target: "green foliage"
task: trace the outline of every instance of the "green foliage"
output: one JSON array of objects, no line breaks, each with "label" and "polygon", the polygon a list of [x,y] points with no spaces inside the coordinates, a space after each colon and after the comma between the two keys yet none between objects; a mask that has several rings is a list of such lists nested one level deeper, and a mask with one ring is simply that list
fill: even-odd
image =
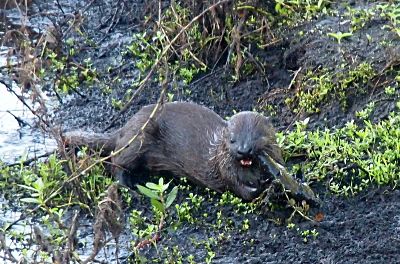
[{"label": "green foliage", "polygon": [[276,4],[275,6],[275,10],[281,17],[287,19],[282,19],[280,23],[290,25],[295,24],[299,22],[304,19],[309,20],[316,16],[320,13],[326,14],[328,12],[327,8],[331,1],[323,0],[275,0]]},{"label": "green foliage", "polygon": [[[37,162],[34,170],[21,164],[18,173],[21,177],[23,182],[17,185],[30,197],[21,198],[20,201],[26,203],[41,204],[43,208],[49,212],[56,210],[64,206],[74,204],[78,204],[86,208],[91,208],[93,204],[97,204],[101,198],[108,186],[113,180],[109,177],[105,177],[103,167],[99,165],[92,168],[87,175],[84,176],[84,180],[77,180],[70,183],[78,188],[73,190],[63,187],[69,180],[67,175],[64,170],[63,164],[68,161],[63,160],[59,160],[55,153],[48,160],[48,162]],[[90,159],[85,162],[89,163]],[[82,194],[77,196],[77,193]]]},{"label": "green foliage", "polygon": [[294,97],[286,99],[285,101],[289,106],[294,107],[294,112],[304,111],[308,113],[316,113],[320,112],[320,107],[323,102],[329,102],[332,100],[337,99],[341,101],[344,109],[347,107],[347,94],[351,89],[356,92],[361,93],[365,93],[370,81],[376,74],[371,65],[365,62],[363,62],[352,68],[349,66],[342,66],[342,68],[337,69],[335,74],[332,70],[326,68],[314,70],[314,72],[308,71],[299,82],[301,84]]},{"label": "green foliage", "polygon": [[[299,99],[299,108],[309,113],[319,112],[320,110],[318,107],[319,104],[327,99],[332,93],[335,87],[331,77],[328,73],[326,69],[316,73],[308,72],[305,78],[306,82],[304,87],[311,87],[306,90],[301,90],[297,95]],[[298,110],[293,111],[298,113]]]},{"label": "green foliage", "polygon": [[189,205],[188,201],[183,203],[174,205],[177,213],[179,222],[184,222],[195,223],[195,220],[192,214],[192,211],[193,207]]},{"label": "green foliage", "polygon": [[[390,96],[392,96],[396,94],[396,87],[387,86],[386,88],[385,86],[385,93]],[[397,79],[396,81],[398,81]]]},{"label": "green foliage", "polygon": [[353,32],[364,27],[368,23],[375,18],[377,19],[381,17],[388,19],[389,25],[383,25],[382,29],[388,29],[396,34],[400,37],[400,27],[399,29],[400,21],[400,5],[399,1],[388,1],[385,3],[383,2],[374,6],[370,8],[363,8],[353,9],[349,6],[346,7],[348,11],[345,15],[351,19],[351,26],[350,31]]},{"label": "green foliage", "polygon": [[370,116],[375,106],[375,104],[376,103],[373,102],[369,103],[365,109],[361,111],[356,112],[356,116],[357,116],[364,120],[368,120],[368,119]]},{"label": "green foliage", "polygon": [[[315,229],[309,229],[302,231],[298,226],[295,231],[301,236],[304,243],[307,243],[310,237],[314,237],[314,238],[318,237],[319,234],[317,230]],[[288,229],[293,229],[297,226],[293,223],[289,223],[287,226]]]},{"label": "green foliage", "polygon": [[186,198],[190,200],[193,205],[195,209],[195,210],[199,211],[201,208],[202,204],[205,199],[204,197],[191,193],[189,193],[189,198]]},{"label": "green foliage", "polygon": [[364,28],[367,23],[370,22],[375,15],[375,10],[373,9],[353,9],[349,6],[347,6],[348,13],[344,14],[347,16],[351,18],[351,23],[350,32],[352,33],[357,30]]},{"label": "green foliage", "polygon": [[[167,216],[167,210],[172,204],[176,198],[179,187],[175,186],[168,194],[164,194],[168,188],[170,183],[164,183],[164,179],[160,177],[158,184],[150,182],[146,183],[146,186],[138,185],[137,186],[140,192],[149,198],[151,203],[153,207],[155,221],[149,222],[147,218],[142,218],[140,211],[133,210],[130,216],[130,222],[132,226],[132,233],[140,239],[142,240],[144,239],[150,243],[155,243],[157,239],[151,238],[155,232],[160,232],[162,227],[163,227],[164,221]],[[141,244],[146,242],[142,242],[134,248],[140,248]],[[160,223],[156,223],[157,220]]]},{"label": "green foliage", "polygon": [[216,239],[212,237],[211,237],[207,239],[209,240],[205,240],[198,242],[194,239],[191,239],[192,244],[196,245],[194,246],[199,246],[204,245],[207,255],[205,261],[207,263],[211,263],[213,258],[216,256],[215,252],[213,251],[213,247],[217,245],[218,245],[218,243]]},{"label": "green foliage", "polygon": [[24,183],[18,185],[29,192],[31,197],[21,198],[20,201],[27,203],[34,203],[38,204],[45,205],[54,198],[61,199],[58,190],[64,180],[66,180],[66,174],[63,169],[62,165],[65,161],[58,161],[55,153],[49,159],[49,163],[38,163],[36,167],[37,168],[36,173],[35,172],[25,168],[21,162],[20,170]]},{"label": "green foliage", "polygon": [[386,25],[382,28],[387,28],[394,32],[399,36],[400,36],[400,30],[399,25],[400,27],[400,5],[399,1],[388,1],[388,3],[384,4],[377,5],[377,11],[381,13],[380,14],[381,17],[385,17],[390,21],[390,25]]},{"label": "green foliage", "polygon": [[111,103],[113,107],[119,110],[122,109],[123,105],[123,102],[120,100],[116,100],[115,98],[111,98]]},{"label": "green foliage", "polygon": [[345,33],[339,32],[335,33],[327,33],[328,35],[333,37],[338,41],[339,45],[340,47],[341,45],[341,39],[344,38],[352,36],[354,34],[347,32]]},{"label": "green foliage", "polygon": [[306,243],[307,243],[310,235],[314,236],[312,237],[317,237],[319,233],[315,230],[317,229],[309,230],[301,231],[300,228],[298,228],[296,229],[299,234],[303,237],[303,242]]},{"label": "green foliage", "polygon": [[[281,18],[274,18],[272,14],[265,10],[263,5],[245,3],[239,2],[232,8],[232,12],[227,12],[223,14],[204,14],[204,20],[208,20],[213,17],[210,21],[205,22],[196,18],[198,10],[193,11],[189,8],[185,8],[186,4],[173,1],[161,15],[160,21],[155,28],[138,33],[133,36],[132,43],[126,46],[127,50],[123,54],[131,54],[136,60],[136,65],[140,70],[142,74],[147,72],[163,54],[168,65],[165,69],[158,68],[158,80],[162,82],[167,75],[173,80],[182,80],[187,84],[191,82],[196,74],[203,72],[210,67],[214,67],[223,58],[222,53],[228,52],[227,65],[236,70],[231,76],[233,82],[240,80],[242,76],[251,74],[257,71],[265,73],[264,64],[260,62],[258,57],[251,54],[248,48],[255,44],[262,49],[276,41],[274,34],[270,29],[269,23]],[[302,1],[278,1],[277,6],[281,6],[280,10],[291,9],[290,5],[296,6],[300,9],[305,11],[306,16],[316,15],[319,11],[326,11],[325,7],[328,2],[324,0],[314,1],[308,0],[305,5]],[[141,85],[142,79],[140,75],[137,85]]]},{"label": "green foliage", "polygon": [[400,146],[398,143],[398,138],[400,134],[400,117],[399,113],[391,113],[388,119],[374,125],[364,119],[365,127],[360,128],[352,122],[347,123],[345,127],[333,131],[328,129],[310,132],[306,131],[304,125],[297,123],[297,130],[286,134],[282,133],[278,134],[278,143],[283,148],[286,160],[294,156],[305,155],[308,160],[300,165],[305,176],[310,181],[319,181],[323,180],[329,182],[329,190],[334,193],[346,195],[353,195],[367,187],[375,185],[389,184],[393,186],[397,186],[399,182],[400,168],[399,164],[400,152]]},{"label": "green foliage", "polygon": [[[105,185],[112,180],[103,176],[103,170],[101,166],[95,167],[82,178],[72,180],[67,174],[64,169],[68,162],[64,160],[60,160],[55,152],[45,161],[35,161],[32,166],[27,166],[23,165],[25,161],[22,157],[20,166],[11,167],[3,166],[0,169],[0,188],[2,195],[15,202],[22,203],[26,211],[21,219],[20,225],[26,225],[26,229],[2,229],[1,231],[6,240],[18,238],[18,246],[23,247],[22,253],[28,263],[48,263],[52,262],[53,254],[66,249],[72,240],[74,235],[64,222],[66,212],[74,213],[69,209],[73,205],[79,205],[84,208],[93,208],[93,203],[97,203],[104,193]],[[57,251],[48,253],[42,251],[32,254],[34,247],[39,247],[44,241],[49,248],[53,248]],[[35,214],[33,233],[31,223],[28,227],[28,222],[22,222],[23,218],[29,219],[29,214]],[[39,237],[42,242],[35,240],[34,234]],[[71,220],[68,216],[68,225],[71,225]],[[75,250],[70,252],[76,254]]]},{"label": "green foliage", "polygon": [[230,192],[226,192],[221,195],[221,199],[219,200],[219,204],[220,206],[227,205],[232,205],[235,212],[236,213],[246,214],[250,213],[254,213],[257,206],[256,204],[243,202],[243,200],[232,193]]},{"label": "green foliage", "polygon": [[[142,73],[147,72],[161,55],[162,51],[170,46],[170,40],[182,29],[182,25],[185,25],[189,23],[193,15],[190,10],[183,7],[173,2],[162,16],[165,16],[162,22],[159,26],[159,30],[156,30],[154,34],[142,33],[138,33],[133,36],[131,45],[127,45],[127,49],[137,60],[136,65]],[[181,79],[186,83],[190,83],[196,74],[207,69],[206,65],[201,59],[197,57],[200,50],[204,48],[212,37],[204,38],[199,30],[199,25],[196,21],[191,27],[187,29],[186,34],[179,41],[176,45],[183,45],[187,47],[183,48],[176,48],[172,47],[170,52],[166,55],[168,63],[168,67],[170,72],[179,79]],[[159,69],[159,76],[165,76],[164,69]]]},{"label": "green foliage", "polygon": [[[202,241],[196,241],[195,237],[190,240],[194,246],[204,247],[206,254],[205,258],[200,260],[200,262],[211,263],[216,255],[214,248],[221,242],[229,240],[231,236],[226,232],[250,232],[251,223],[250,218],[244,220],[240,223],[235,223],[230,216],[233,211],[237,214],[242,214],[257,213],[256,205],[251,203],[246,203],[228,191],[219,196],[214,191],[206,190],[206,194],[201,195],[190,192],[186,198],[180,197],[179,201],[174,206],[170,206],[170,210],[166,219],[169,224],[168,228],[172,230],[176,231],[182,223],[186,223],[210,230],[210,237]],[[142,239],[146,239],[151,240],[154,233],[159,231],[158,229],[162,207],[159,204],[152,202],[154,217],[148,217],[148,210],[144,208],[139,211],[134,210],[130,217],[131,226],[135,235]],[[175,263],[181,261],[184,263],[196,263],[195,256],[189,256],[183,261],[182,254],[177,250],[173,248],[169,248],[151,261],[162,260],[166,263]],[[159,193],[167,192],[165,183],[161,180],[158,184],[148,183],[144,186],[137,187],[147,197],[158,201],[163,204]],[[194,187],[188,185],[186,186],[180,186],[180,189],[190,189]],[[211,211],[208,210],[209,206],[213,206],[214,203],[215,210]],[[219,234],[213,236],[216,231]],[[163,200],[168,200],[165,196]]]},{"label": "green foliage", "polygon": [[[68,63],[68,57],[62,57],[58,54],[54,52],[49,52],[47,56],[50,63],[50,72],[56,73],[55,82],[55,88],[57,92],[67,93],[74,90],[78,89],[84,83],[88,87],[93,83],[97,81],[97,75],[96,69],[92,68],[92,63],[90,58],[84,60],[84,64]],[[41,74],[45,75],[46,73],[43,68]]]},{"label": "green foliage", "polygon": [[159,211],[165,213],[166,211],[171,205],[174,201],[176,197],[178,190],[178,186],[175,186],[168,195],[163,194],[168,188],[170,183],[168,183],[164,184],[163,179],[164,178],[160,178],[158,184],[155,184],[150,182],[146,183],[146,187],[139,185],[137,185],[138,189],[145,195],[151,199],[151,202],[154,207]]}]

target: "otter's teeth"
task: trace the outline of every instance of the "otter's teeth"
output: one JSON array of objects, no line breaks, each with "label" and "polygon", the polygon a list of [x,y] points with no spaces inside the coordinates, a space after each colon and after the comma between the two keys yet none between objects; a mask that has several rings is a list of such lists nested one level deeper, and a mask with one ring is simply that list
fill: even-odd
[{"label": "otter's teeth", "polygon": [[251,166],[252,164],[252,160],[240,160],[240,164],[243,166]]}]

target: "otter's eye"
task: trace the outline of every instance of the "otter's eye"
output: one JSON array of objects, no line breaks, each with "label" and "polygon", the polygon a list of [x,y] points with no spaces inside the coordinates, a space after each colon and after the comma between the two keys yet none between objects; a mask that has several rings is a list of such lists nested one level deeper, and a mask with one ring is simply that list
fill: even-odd
[{"label": "otter's eye", "polygon": [[232,138],[230,141],[231,144],[234,144],[235,142],[234,138],[233,140]]}]

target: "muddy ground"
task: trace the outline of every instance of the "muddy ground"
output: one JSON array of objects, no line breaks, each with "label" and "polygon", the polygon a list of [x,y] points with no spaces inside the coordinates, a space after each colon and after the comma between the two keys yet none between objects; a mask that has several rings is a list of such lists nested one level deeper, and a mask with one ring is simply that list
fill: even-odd
[{"label": "muddy ground", "polygon": [[[356,88],[347,91],[347,108],[333,92],[324,103],[320,103],[320,112],[311,114],[303,111],[298,114],[284,100],[294,96],[299,89],[290,83],[300,76],[321,66],[334,70],[344,59],[350,64],[358,65],[365,61],[372,65],[376,73],[384,72],[388,67],[397,65],[399,39],[395,32],[381,27],[388,24],[388,18],[376,16],[369,20],[351,36],[342,40],[342,46],[326,33],[335,32],[348,32],[352,21],[343,18],[348,6],[354,9],[366,9],[377,5],[376,1],[353,1],[348,4],[337,0],[328,6],[332,13],[319,15],[310,20],[301,21],[295,26],[276,28],[277,42],[262,49],[253,48],[252,52],[259,58],[265,68],[265,73],[254,72],[235,82],[229,77],[233,68],[224,69],[224,63],[216,64],[215,69],[197,75],[188,86],[181,81],[170,81],[167,92],[174,94],[173,100],[197,102],[211,108],[223,117],[232,115],[233,111],[258,110],[271,115],[278,131],[291,130],[293,122],[310,118],[308,129],[340,127],[352,120],[362,125],[363,121],[354,114],[365,108],[368,103],[375,102],[375,107],[370,118],[373,123],[385,119],[389,112],[396,109],[396,97],[387,95],[384,91],[386,85],[398,86],[392,75],[378,76],[365,85],[365,92],[360,94]],[[338,197],[328,193],[322,182],[312,186],[323,202],[320,208],[314,209],[313,213],[323,213],[324,219],[320,222],[300,221],[292,228],[288,228],[285,223],[278,223],[266,215],[255,213],[236,213],[229,207],[219,207],[215,205],[215,199],[201,189],[180,190],[178,202],[184,202],[190,191],[205,197],[201,210],[195,213],[198,222],[182,224],[176,232],[166,227],[156,246],[147,246],[139,251],[142,256],[160,263],[165,261],[189,263],[188,256],[193,254],[195,263],[205,263],[211,251],[216,254],[209,263],[400,263],[398,250],[400,241],[400,215],[399,190],[387,186],[368,190],[353,197]],[[65,34],[64,39],[73,39],[81,52],[72,59],[83,66],[85,58],[90,58],[94,68],[100,73],[98,82],[81,88],[79,92],[61,96],[60,107],[53,112],[53,124],[61,124],[63,130],[84,129],[100,132],[108,127],[112,118],[120,112],[111,103],[111,98],[124,101],[126,92],[138,79],[139,72],[130,56],[121,53],[131,41],[132,35],[140,31],[144,20],[142,16],[151,1],[126,1],[89,3],[85,1],[62,3],[63,13],[74,14],[74,10],[83,10],[86,17],[83,28],[90,39],[96,41],[96,47],[91,47],[76,33]],[[143,106],[158,101],[161,90],[156,82],[142,90],[132,104],[108,130],[118,129],[130,116]],[[215,228],[208,224],[216,221],[211,217],[216,210],[220,210],[229,223],[220,228]],[[55,9],[44,2],[31,7],[33,14]],[[296,229],[303,231],[316,229],[317,237],[309,236],[306,242]],[[138,198],[131,203],[130,208],[139,208],[147,203]],[[120,256],[120,261],[126,261],[129,254],[129,247]],[[222,238],[211,244],[211,249],[206,246],[210,239],[219,237],[223,233]],[[107,94],[101,89],[104,84],[111,86],[111,93]],[[247,219],[250,227],[242,231],[243,222]],[[175,246],[179,249],[177,254],[170,253]],[[51,82],[43,89],[51,91]],[[175,219],[177,214],[173,211],[170,219]],[[123,243],[130,243],[130,234]],[[60,18],[54,15],[53,20],[60,22]],[[150,209],[142,209],[149,215]],[[109,255],[104,259],[112,261]],[[125,232],[130,233],[127,225]],[[211,216],[205,217],[204,212]]]}]

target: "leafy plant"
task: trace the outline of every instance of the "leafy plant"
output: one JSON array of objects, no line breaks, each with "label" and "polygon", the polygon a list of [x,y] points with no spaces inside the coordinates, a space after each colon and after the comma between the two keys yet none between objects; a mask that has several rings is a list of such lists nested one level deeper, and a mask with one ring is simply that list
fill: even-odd
[{"label": "leafy plant", "polygon": [[58,92],[67,93],[71,91],[76,90],[85,82],[88,86],[97,81],[98,75],[97,70],[93,67],[90,57],[83,62],[86,64],[68,63],[69,58],[60,55],[53,51],[48,51],[47,56],[49,63],[49,68],[52,70],[46,73],[44,68],[41,73],[42,75],[49,74],[49,72],[56,72],[55,83],[55,90]]},{"label": "leafy plant", "polygon": [[351,66],[344,66],[332,73],[333,69],[323,68],[319,68],[314,71],[307,71],[300,81],[299,80],[300,85],[295,95],[291,98],[286,98],[285,103],[292,107],[295,113],[302,111],[309,113],[316,113],[320,112],[320,107],[323,102],[327,102],[330,100],[337,99],[341,101],[344,110],[347,106],[347,95],[351,89],[352,89],[360,93],[365,93],[370,84],[370,80],[376,76],[376,73],[370,64],[365,62],[363,62],[358,65],[350,67]]},{"label": "leafy plant", "polygon": [[322,0],[307,0],[303,1],[299,0],[275,0],[276,4],[275,7],[275,11],[283,17],[287,17],[289,19],[282,19],[281,23],[291,25],[296,21],[300,21],[303,19],[311,20],[315,16],[320,13],[326,14],[328,12],[327,7],[330,3],[330,1]]},{"label": "leafy plant", "polygon": [[374,16],[376,15],[375,12],[374,8],[368,9],[359,9],[361,8],[354,9],[349,6],[347,6],[348,13],[346,15],[350,17],[351,19],[351,25],[350,32],[352,33],[355,31],[365,27],[366,24],[371,21]]},{"label": "leafy plant", "polygon": [[139,185],[137,185],[138,189],[145,195],[151,199],[151,202],[154,207],[165,215],[166,213],[166,209],[169,208],[174,201],[176,197],[179,187],[175,186],[168,195],[164,194],[167,189],[168,189],[170,182],[165,184],[163,178],[160,178],[158,184],[150,183],[152,182],[146,183],[146,187]]},{"label": "leafy plant", "polygon": [[383,4],[377,5],[377,10],[379,11],[381,16],[389,19],[391,25],[390,26],[386,25],[382,28],[388,28],[394,32],[399,36],[400,36],[400,26],[399,28],[400,22],[400,5],[397,1],[393,1],[386,4]]},{"label": "leafy plant", "polygon": [[[155,243],[158,238],[161,231],[163,227],[165,219],[167,215],[167,209],[171,206],[175,199],[179,188],[176,186],[168,193],[170,194],[165,194],[165,191],[168,189],[170,182],[164,184],[164,179],[160,177],[158,184],[152,183],[150,182],[146,183],[146,186],[138,185],[137,186],[140,192],[149,197],[155,211],[155,216],[160,215],[159,222],[158,226],[150,224],[144,232],[138,229],[134,229],[134,233],[140,237],[143,237],[144,233],[148,235],[147,239],[139,243],[135,248],[138,249],[148,244]],[[150,239],[149,236],[153,231],[157,233]]]},{"label": "leafy plant", "polygon": [[289,159],[290,157],[303,155],[307,158],[307,162],[300,164],[305,177],[310,181],[320,181],[325,179],[329,184],[329,188],[333,193],[350,196],[359,192],[368,187],[375,185],[389,184],[393,186],[397,186],[400,180],[399,175],[400,146],[397,139],[400,134],[400,114],[397,112],[392,112],[387,119],[380,122],[374,125],[364,119],[365,127],[360,128],[353,122],[348,122],[345,127],[333,130],[325,129],[326,130],[305,131],[303,125],[297,124],[297,130],[286,134],[278,133],[278,142],[283,149],[285,158]]},{"label": "leafy plant", "polygon": [[338,33],[327,33],[328,35],[333,37],[338,41],[339,45],[340,47],[341,45],[341,40],[344,38],[352,36],[353,34],[349,32],[344,33],[340,32],[336,32]]},{"label": "leafy plant", "polygon": [[[25,184],[19,184],[19,186],[30,192],[31,197],[21,198],[20,201],[27,203],[40,204],[49,212],[50,208],[47,207],[47,205],[52,199],[57,197],[61,199],[59,195],[58,189],[61,185],[62,181],[66,179],[66,174],[63,169],[62,164],[66,161],[59,161],[55,152],[50,158],[48,163],[38,163],[37,166],[38,170],[38,174],[30,173],[22,173],[24,180]],[[20,172],[21,171],[25,170],[21,162]]]},{"label": "leafy plant", "polygon": [[356,112],[356,116],[357,116],[364,120],[367,120],[371,114],[375,106],[375,104],[376,103],[372,102],[370,103],[369,103],[365,109],[361,111]]}]

